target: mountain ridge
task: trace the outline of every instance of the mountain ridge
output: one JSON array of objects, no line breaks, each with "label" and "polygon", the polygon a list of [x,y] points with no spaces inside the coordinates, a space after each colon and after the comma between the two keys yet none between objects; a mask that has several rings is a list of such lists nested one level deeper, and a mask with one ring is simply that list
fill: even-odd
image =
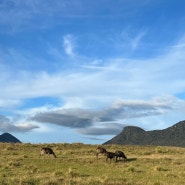
[{"label": "mountain ridge", "polygon": [[146,131],[139,127],[133,126],[128,126],[123,129],[122,132],[117,135],[103,144],[110,144],[129,145],[147,145],[166,146],[170,146],[185,147],[185,120],[177,123],[172,126],[162,130],[158,130]]},{"label": "mountain ridge", "polygon": [[9,133],[6,132],[0,135],[0,142],[14,143],[21,143],[21,141],[19,140],[14,136]]}]

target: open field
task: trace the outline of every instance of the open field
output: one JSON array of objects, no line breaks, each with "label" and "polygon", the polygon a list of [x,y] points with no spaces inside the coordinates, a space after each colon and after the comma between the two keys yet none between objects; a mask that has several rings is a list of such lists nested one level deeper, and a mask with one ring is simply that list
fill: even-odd
[{"label": "open field", "polygon": [[[0,184],[3,185],[76,185],[85,185],[185,185],[185,148],[152,146],[130,146],[108,145],[103,146],[109,151],[122,150],[129,159],[124,163],[121,159],[117,162],[106,162],[105,157],[106,156],[100,155],[98,161],[95,156],[97,145],[87,145],[79,143],[69,144],[65,143],[61,144],[36,144],[22,144],[0,143],[1,148],[0,153],[1,158],[0,165]],[[40,158],[39,159],[40,149],[46,146],[52,148],[57,156],[57,158],[45,155]]]}]

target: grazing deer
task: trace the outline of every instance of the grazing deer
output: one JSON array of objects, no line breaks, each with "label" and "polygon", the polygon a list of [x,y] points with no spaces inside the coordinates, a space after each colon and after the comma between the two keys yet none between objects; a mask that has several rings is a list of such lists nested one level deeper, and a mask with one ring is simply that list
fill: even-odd
[{"label": "grazing deer", "polygon": [[45,154],[52,155],[56,158],[56,156],[52,149],[48,147],[43,147],[40,152],[40,157]]},{"label": "grazing deer", "polygon": [[115,157],[115,153],[111,152],[108,152],[108,150],[105,154],[106,158],[106,162],[109,158],[111,163],[112,159],[116,158]]},{"label": "grazing deer", "polygon": [[126,160],[127,158],[125,154],[121,151],[115,151],[115,154],[116,162],[118,158],[123,158],[123,160]]},{"label": "grazing deer", "polygon": [[100,146],[98,146],[96,150],[96,156],[98,160],[98,155],[101,154],[105,154],[107,152],[106,149]]}]

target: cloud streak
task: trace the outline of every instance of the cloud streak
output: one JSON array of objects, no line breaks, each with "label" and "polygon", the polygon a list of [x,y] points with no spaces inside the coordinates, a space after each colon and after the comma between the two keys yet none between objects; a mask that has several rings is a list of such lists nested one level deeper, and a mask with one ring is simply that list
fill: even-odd
[{"label": "cloud streak", "polygon": [[99,110],[79,109],[63,109],[52,111],[45,112],[37,114],[30,118],[31,121],[35,121],[37,122],[54,124],[75,129],[79,133],[87,135],[113,135],[117,134],[121,131],[128,120],[134,118],[161,115],[171,111],[176,108],[173,105],[173,100],[169,102],[169,96],[167,101],[159,98],[149,101],[136,101],[120,100],[114,103],[111,107],[104,109]]},{"label": "cloud streak", "polygon": [[2,115],[0,115],[0,131],[5,132],[19,132],[23,133],[28,132],[34,129],[39,128],[38,126],[28,123],[20,124],[16,124],[13,122],[9,120],[9,119]]},{"label": "cloud streak", "polygon": [[[78,107],[94,107],[99,106],[101,107],[114,101],[119,98],[130,99],[134,98],[137,99],[147,99],[152,98],[155,96],[175,95],[185,91],[184,70],[183,72],[184,64],[184,47],[172,47],[167,54],[154,59],[136,60],[131,60],[123,58],[114,58],[106,61],[102,59],[100,60],[107,64],[99,67],[98,62],[96,65],[88,63],[86,65],[95,67],[84,68],[84,65],[78,67],[67,71],[60,71],[54,74],[50,74],[45,71],[37,72],[22,71],[18,72],[16,78],[14,77],[14,73],[3,66],[0,66],[4,72],[0,74],[1,78],[1,87],[0,108],[8,108],[20,105],[24,102],[24,99],[28,98],[41,97],[45,96],[50,97],[58,97],[66,106],[69,105],[73,108]],[[181,42],[176,45],[182,44],[182,40]],[[7,79],[9,82],[7,85]]]}]

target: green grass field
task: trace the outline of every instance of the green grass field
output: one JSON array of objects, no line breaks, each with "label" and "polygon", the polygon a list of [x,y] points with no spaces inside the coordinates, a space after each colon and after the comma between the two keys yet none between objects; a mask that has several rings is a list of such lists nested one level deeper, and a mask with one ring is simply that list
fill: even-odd
[{"label": "green grass field", "polygon": [[[122,150],[129,159],[125,162],[121,160],[117,162],[112,161],[112,162],[105,160],[105,156],[99,155],[98,161],[96,158],[96,149],[97,145],[87,145],[79,143],[67,144],[68,143],[58,144],[36,144],[22,144],[0,143],[1,148],[0,153],[1,160],[0,163],[0,185],[78,185],[76,184],[85,185],[185,185],[185,148],[152,146],[131,146],[109,145],[103,146],[109,151]],[[44,146],[51,147],[58,157],[56,158],[46,155],[39,158],[40,150]]]}]

